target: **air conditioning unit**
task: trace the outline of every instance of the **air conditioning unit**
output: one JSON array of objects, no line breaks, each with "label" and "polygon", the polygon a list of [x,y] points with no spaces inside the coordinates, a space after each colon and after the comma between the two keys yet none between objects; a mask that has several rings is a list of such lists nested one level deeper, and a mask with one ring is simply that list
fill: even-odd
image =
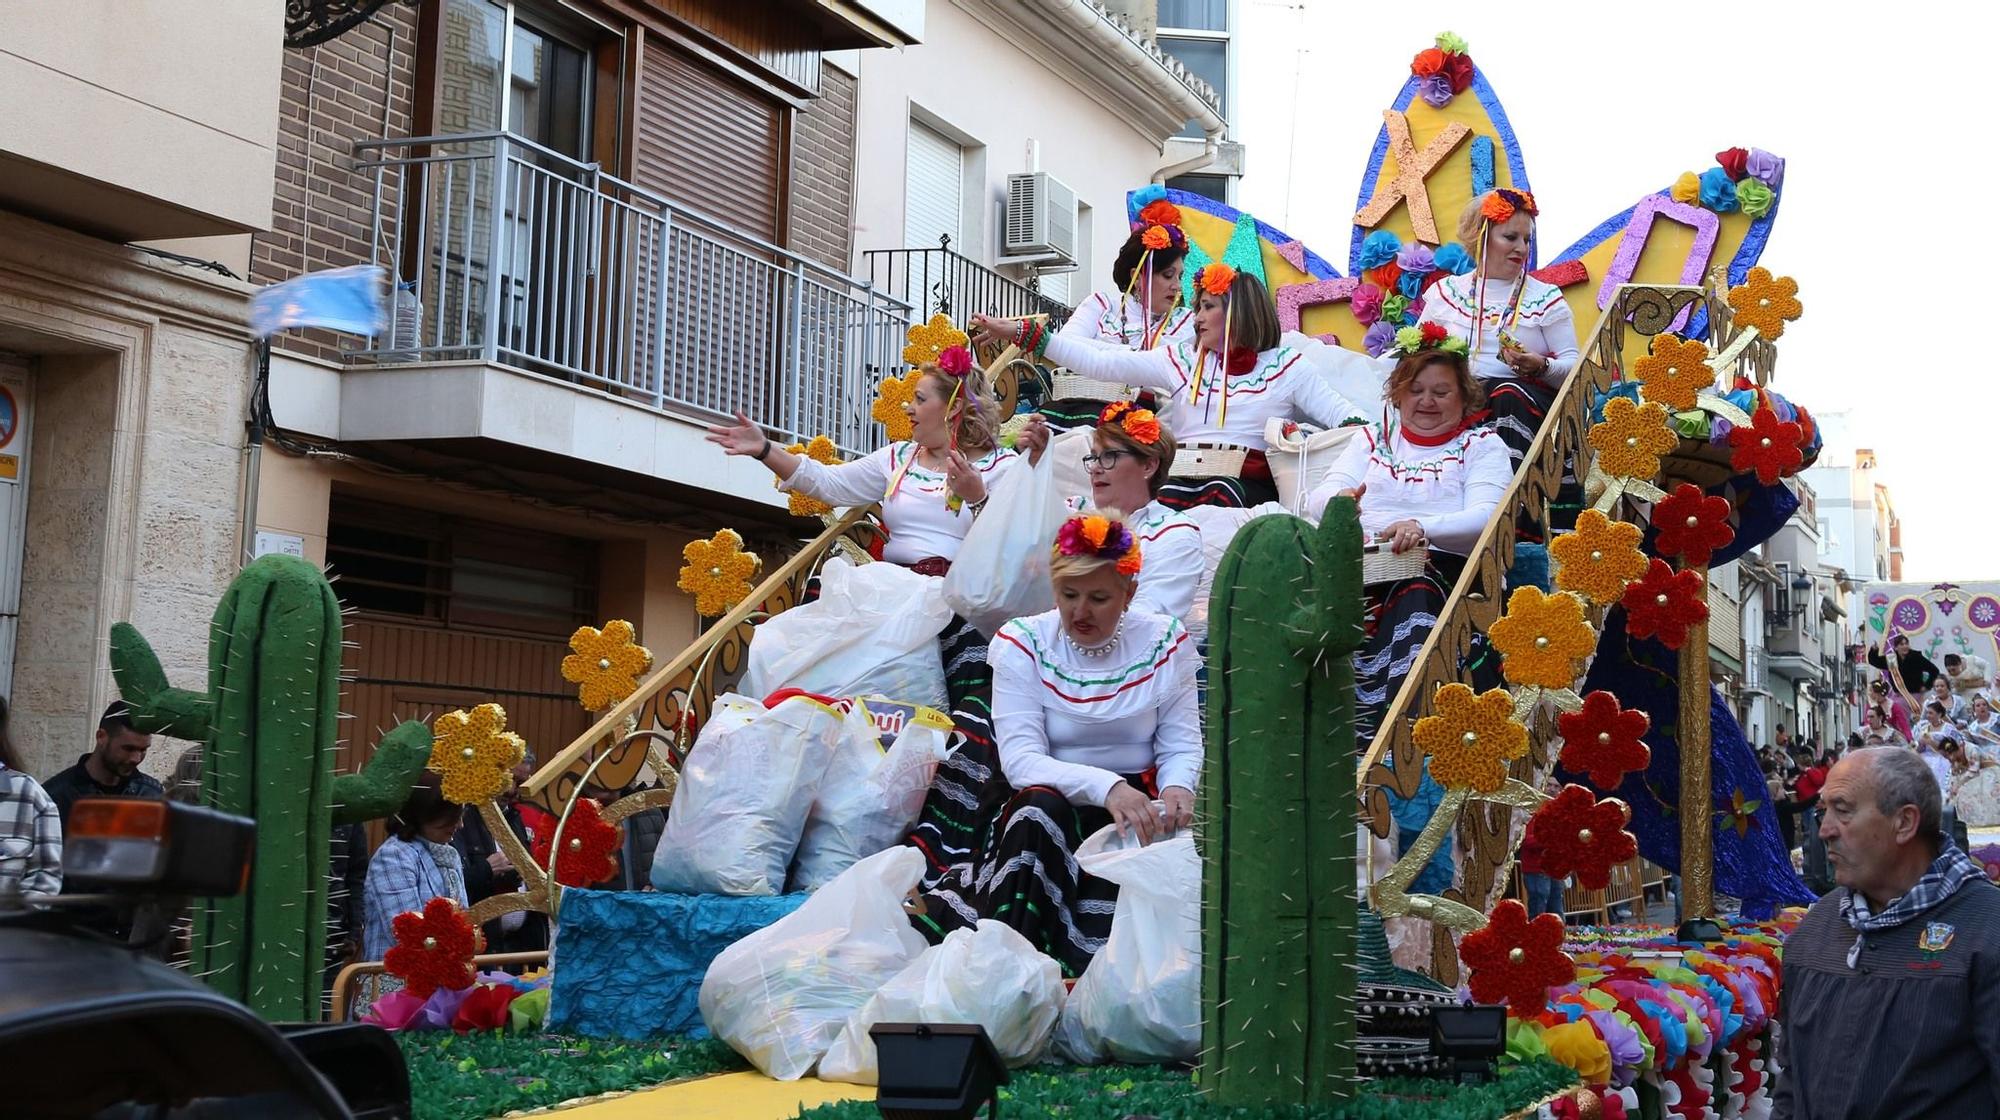
[{"label": "air conditioning unit", "polygon": [[1002,252],[1004,257],[1017,259],[1001,263],[1061,262],[1073,264],[1079,259],[1077,194],[1065,184],[1044,172],[1010,174],[1008,181]]}]

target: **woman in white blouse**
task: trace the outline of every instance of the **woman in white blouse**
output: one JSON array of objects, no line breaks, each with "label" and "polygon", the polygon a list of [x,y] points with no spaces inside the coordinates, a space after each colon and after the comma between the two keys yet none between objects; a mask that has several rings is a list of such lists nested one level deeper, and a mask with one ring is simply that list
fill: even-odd
[{"label": "woman in white blouse", "polygon": [[1389,692],[1408,671],[1463,569],[1464,562],[1509,486],[1512,474],[1507,450],[1493,429],[1471,426],[1469,418],[1480,402],[1482,389],[1462,354],[1434,346],[1401,356],[1384,389],[1391,411],[1344,447],[1341,457],[1307,499],[1308,508],[1320,512],[1337,495],[1357,498],[1363,535],[1396,553],[1427,547],[1429,552],[1423,576],[1369,587],[1369,636],[1355,656],[1358,730],[1364,741],[1371,736]]},{"label": "woman in white blouse", "polygon": [[1193,519],[1157,501],[1178,447],[1173,433],[1151,412],[1122,401],[1106,406],[1097,418],[1090,451],[1083,460],[1091,485],[1091,493],[1071,499],[1073,510],[1134,510],[1126,520],[1138,538],[1145,558],[1131,609],[1187,620],[1204,566],[1200,528]]},{"label": "woman in white blouse", "polygon": [[[1194,332],[1193,310],[1183,302],[1183,274],[1187,245],[1177,208],[1161,199],[1147,207],[1115,259],[1112,268],[1113,289],[1093,293],[1075,308],[1059,332],[1061,337],[1131,350],[1149,350],[1190,340]],[[1095,425],[1103,400],[1076,399],[1045,400],[1038,410],[1058,429]]]},{"label": "woman in white blouse", "polygon": [[1147,844],[1190,824],[1202,760],[1194,642],[1175,618],[1131,608],[1145,559],[1137,534],[1112,509],[1070,518],[1059,531],[1051,560],[1056,609],[1003,625],[991,646],[997,752],[988,756],[1001,772],[976,810],[963,813],[959,825],[977,837],[974,855],[926,894],[914,924],[933,941],[985,917],[1013,926],[1072,976],[1081,974],[1108,935],[1117,887],[1077,869],[1072,853],[1084,838],[1110,823]]},{"label": "woman in white blouse", "polygon": [[[1266,420],[1304,417],[1331,428],[1366,415],[1343,396],[1298,351],[1283,345],[1275,305],[1260,279],[1213,262],[1196,274],[1195,339],[1146,351],[1127,351],[1043,333],[1020,321],[974,316],[975,336],[1023,344],[1081,375],[1160,391],[1159,414],[1181,440],[1181,452],[1159,499],[1170,508],[1185,509],[1195,505],[1252,506],[1278,498],[1266,458]],[[1373,358],[1344,350],[1345,360],[1373,367]]]}]

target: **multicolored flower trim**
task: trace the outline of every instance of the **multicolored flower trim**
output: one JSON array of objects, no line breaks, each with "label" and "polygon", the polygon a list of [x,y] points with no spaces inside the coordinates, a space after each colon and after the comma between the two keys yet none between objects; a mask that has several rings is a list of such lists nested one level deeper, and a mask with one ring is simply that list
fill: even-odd
[{"label": "multicolored flower trim", "polygon": [[540,1030],[546,1017],[552,982],[545,968],[538,975],[531,973],[516,977],[500,972],[479,973],[476,983],[457,989],[439,988],[422,998],[404,988],[384,994],[370,1005],[362,1020],[390,1031],[421,1030],[451,1030],[461,1034],[490,1030],[509,1030],[519,1033]]},{"label": "multicolored flower trim", "polygon": [[1432,47],[1420,51],[1411,62],[1411,74],[1418,82],[1418,95],[1433,108],[1443,108],[1453,97],[1471,87],[1477,69],[1469,56],[1467,41],[1452,33],[1444,32],[1437,36]]},{"label": "multicolored flower trim", "polygon": [[1530,921],[1521,902],[1506,898],[1493,909],[1485,928],[1465,934],[1459,945],[1460,961],[1472,971],[1468,983],[1474,1001],[1487,1004],[1506,1003],[1511,1017],[1530,1017],[1545,1008],[1549,989],[1571,983],[1577,974],[1572,959],[1562,951],[1565,930],[1561,917],[1546,913]]},{"label": "multicolored flower trim", "polygon": [[1557,761],[1568,772],[1585,775],[1599,790],[1615,790],[1627,773],[1645,770],[1650,762],[1650,748],[1642,741],[1651,723],[1645,711],[1623,709],[1615,695],[1602,689],[1585,694],[1581,710],[1560,714],[1558,725],[1563,744]]},{"label": "multicolored flower trim", "polygon": [[1115,424],[1128,436],[1143,445],[1152,446],[1159,441],[1162,429],[1155,412],[1147,409],[1136,408],[1131,402],[1120,401],[1109,404],[1099,415],[1099,426],[1103,427]]},{"label": "multicolored flower trim", "polygon": [[1405,245],[1393,231],[1377,230],[1365,236],[1357,258],[1361,282],[1349,297],[1349,307],[1358,322],[1367,330],[1362,345],[1373,356],[1382,356],[1399,345],[1399,332],[1417,324],[1429,288],[1446,277],[1470,273],[1476,266],[1473,255],[1455,241],[1433,249],[1417,241]]},{"label": "multicolored flower trim", "polygon": [[1498,188],[1481,197],[1480,212],[1483,219],[1496,225],[1509,221],[1517,213],[1524,213],[1531,217],[1539,217],[1538,205],[1531,193],[1507,188]]},{"label": "multicolored flower trim", "polygon": [[1137,576],[1142,568],[1141,548],[1136,536],[1125,524],[1100,515],[1091,514],[1071,517],[1060,526],[1052,552],[1054,556],[1089,556],[1116,560],[1116,570],[1122,575]]},{"label": "multicolored flower trim", "polygon": [[1590,790],[1574,784],[1566,785],[1535,812],[1528,826],[1542,847],[1544,872],[1557,880],[1574,873],[1579,883],[1589,889],[1604,889],[1609,886],[1611,869],[1637,856],[1637,840],[1625,829],[1631,818],[1630,806],[1616,798],[1599,799]]},{"label": "multicolored flower trim", "polygon": [[470,986],[474,979],[473,961],[484,940],[455,901],[441,897],[430,900],[422,912],[405,912],[392,919],[395,943],[384,955],[384,970],[404,981],[406,989],[417,998],[426,998],[440,989],[457,990]]},{"label": "multicolored flower trim", "polygon": [[705,617],[718,617],[727,613],[752,593],[751,579],[761,567],[760,557],[744,551],[744,540],[733,530],[725,528],[717,531],[710,539],[689,542],[683,549],[685,564],[677,576],[677,588],[694,596],[698,613]]},{"label": "multicolored flower trim", "polygon": [[433,744],[426,768],[441,775],[440,791],[446,800],[462,804],[478,804],[500,796],[512,784],[512,771],[525,757],[526,745],[519,735],[506,730],[506,713],[498,703],[480,703],[470,711],[456,710],[442,714],[433,722]]},{"label": "multicolored flower trim", "polygon": [[1739,210],[1754,221],[1766,217],[1775,203],[1784,168],[1783,159],[1763,150],[1732,147],[1716,154],[1717,165],[1699,173],[1688,171],[1679,176],[1668,192],[1675,201],[1689,206],[1699,206],[1717,213],[1727,213]]},{"label": "multicolored flower trim", "polygon": [[1395,346],[1388,352],[1392,355],[1405,355],[1432,350],[1467,357],[1471,354],[1470,341],[1462,337],[1453,335],[1440,323],[1430,322],[1415,326],[1406,326],[1395,332]]},{"label": "multicolored flower trim", "polygon": [[562,660],[561,671],[565,679],[579,686],[579,701],[586,710],[597,711],[612,707],[636,691],[639,677],[650,668],[654,657],[646,647],[636,644],[634,627],[626,620],[612,620],[601,630],[588,626],[579,627],[573,634],[569,644],[572,653]]},{"label": "multicolored flower trim", "polygon": [[1448,789],[1460,788],[1482,793],[1494,793],[1506,783],[1506,763],[1525,756],[1529,746],[1525,727],[1513,718],[1514,700],[1505,689],[1497,688],[1475,695],[1468,686],[1454,681],[1438,689],[1433,702],[1434,713],[1418,720],[1412,732],[1414,745],[1430,756],[1431,775]]}]

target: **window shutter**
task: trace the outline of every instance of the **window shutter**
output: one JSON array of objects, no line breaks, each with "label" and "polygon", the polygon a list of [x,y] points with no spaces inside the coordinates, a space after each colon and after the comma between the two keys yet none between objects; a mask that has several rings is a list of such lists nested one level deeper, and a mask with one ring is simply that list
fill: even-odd
[{"label": "window shutter", "polygon": [[962,241],[963,150],[955,141],[932,128],[913,120],[909,126],[906,179],[905,245],[909,248],[935,248],[941,236],[950,235],[955,250],[970,256]]},{"label": "window shutter", "polygon": [[782,110],[777,104],[656,37],[648,37],[644,53],[634,174],[637,183],[767,241],[779,243],[782,188]]}]

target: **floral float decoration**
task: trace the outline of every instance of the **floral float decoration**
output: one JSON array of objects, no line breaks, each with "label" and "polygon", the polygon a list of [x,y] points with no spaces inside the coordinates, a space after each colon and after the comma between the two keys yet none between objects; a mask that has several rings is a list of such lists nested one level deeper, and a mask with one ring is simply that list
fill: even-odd
[{"label": "floral float decoration", "polygon": [[1472,970],[1468,984],[1473,998],[1482,1004],[1506,1003],[1511,1016],[1524,1017],[1538,1013],[1546,1007],[1549,989],[1573,982],[1576,974],[1574,961],[1561,949],[1566,932],[1561,917],[1547,913],[1531,920],[1519,900],[1507,899],[1497,904],[1486,927],[1466,934],[1460,943],[1460,959]]},{"label": "floral float decoration", "polygon": [[1598,636],[1585,617],[1583,600],[1567,591],[1546,596],[1539,587],[1529,585],[1516,588],[1511,594],[1505,615],[1490,627],[1489,638],[1502,657],[1502,672],[1507,682],[1525,690],[1521,703],[1533,704],[1544,691],[1556,693],[1554,697],[1559,706],[1573,707],[1581,703],[1569,686],[1577,677],[1580,663],[1595,651]]},{"label": "floral float decoration", "polygon": [[1559,589],[1579,594],[1599,606],[1607,606],[1621,599],[1627,585],[1647,571],[1647,557],[1638,549],[1643,533],[1639,526],[1626,521],[1613,521],[1602,510],[1590,509],[1580,513],[1574,531],[1556,537],[1549,548],[1557,563],[1555,583]]},{"label": "floral float decoration", "polygon": [[[623,840],[623,828],[605,819],[597,802],[588,797],[578,797],[559,826],[547,836],[536,838],[532,853],[539,866],[550,868],[555,881],[564,886],[590,887],[616,874],[617,866],[614,856]],[[551,847],[559,833],[561,849],[551,862]]]},{"label": "floral float decoration", "polygon": [[510,977],[503,973],[476,973],[474,959],[483,948],[483,938],[465,910],[446,898],[433,898],[422,911],[399,914],[392,921],[396,942],[384,955],[384,970],[403,981],[403,988],[385,993],[372,1003],[363,1020],[390,1030],[449,1029],[461,1032],[512,1029],[517,1031],[539,1029],[545,1016],[550,982],[546,972],[540,977]]},{"label": "floral float decoration", "polygon": [[914,435],[913,422],[906,408],[913,400],[916,386],[923,374],[921,368],[913,368],[903,375],[893,375],[884,378],[878,383],[877,396],[871,407],[871,417],[882,425],[890,442],[908,441]]},{"label": "floral float decoration", "polygon": [[1624,709],[1613,694],[1598,689],[1584,696],[1582,706],[1576,711],[1562,714],[1558,724],[1563,743],[1558,759],[1560,766],[1573,773],[1584,774],[1600,789],[1615,789],[1629,772],[1642,771],[1649,765],[1651,752],[1642,739],[1650,727],[1650,719],[1644,711]]},{"label": "floral float decoration", "polygon": [[[838,450],[832,439],[824,435],[815,435],[811,440],[804,443],[793,443],[786,448],[789,452],[825,465],[833,465],[839,461]],[[821,517],[832,512],[832,505],[798,491],[794,491],[789,494],[788,512],[794,517]],[[905,423],[909,422],[899,402],[895,408]],[[779,484],[774,480],[774,486]]]},{"label": "floral float decoration", "polygon": [[945,314],[935,314],[925,323],[911,326],[906,332],[906,345],[902,353],[903,363],[912,367],[936,364],[944,351],[953,347],[965,347],[969,341],[968,336],[956,327]]},{"label": "floral float decoration", "polygon": [[1674,570],[1665,561],[1655,558],[1650,563],[1648,573],[1628,587],[1623,603],[1626,611],[1628,633],[1638,638],[1656,638],[1670,650],[1680,650],[1692,626],[1707,619],[1706,582],[1699,570]]},{"label": "floral float decoration", "polygon": [[761,567],[760,557],[744,551],[744,540],[733,529],[719,529],[710,539],[690,541],[683,549],[685,564],[678,574],[677,588],[695,597],[697,613],[705,617],[719,617],[727,613],[752,593],[751,580]]},{"label": "floral float decoration", "polygon": [[444,799],[462,804],[487,802],[505,792],[512,783],[512,771],[525,757],[526,745],[519,735],[506,730],[506,711],[497,703],[483,703],[468,711],[456,709],[439,716],[432,725],[434,740],[427,768],[441,775],[441,791]]},{"label": "floral float decoration", "polygon": [[473,960],[483,945],[483,938],[456,902],[442,897],[430,899],[422,912],[408,912],[394,916],[392,924],[396,943],[384,954],[384,970],[402,980],[406,989],[419,999],[427,998],[440,989],[458,990],[472,985],[474,978]]},{"label": "floral float decoration", "polygon": [[1609,886],[1611,869],[1637,856],[1637,840],[1625,828],[1631,817],[1629,806],[1617,798],[1598,799],[1589,789],[1574,784],[1566,785],[1534,813],[1529,827],[1542,845],[1545,873],[1558,880],[1573,873],[1585,888],[1603,889]]},{"label": "floral float decoration", "polygon": [[602,630],[589,626],[578,627],[568,644],[572,652],[561,662],[561,671],[565,679],[579,686],[579,702],[586,710],[599,711],[613,707],[637,690],[639,677],[650,669],[654,658],[647,648],[636,643],[635,629],[627,620],[611,620]]},{"label": "floral float decoration", "polygon": [[1472,84],[1476,68],[1468,53],[1469,47],[1464,39],[1450,32],[1444,32],[1437,36],[1432,47],[1422,50],[1413,58],[1410,68],[1412,75],[1419,80],[1419,96],[1434,108],[1443,108],[1458,94],[1465,92]]},{"label": "floral float decoration", "polygon": [[1725,497],[1708,494],[1692,483],[1682,483],[1671,493],[1654,504],[1651,516],[1656,529],[1655,548],[1660,554],[1678,556],[1689,566],[1706,567],[1715,551],[1725,547],[1734,540],[1735,534],[1728,521],[1733,508]]}]

